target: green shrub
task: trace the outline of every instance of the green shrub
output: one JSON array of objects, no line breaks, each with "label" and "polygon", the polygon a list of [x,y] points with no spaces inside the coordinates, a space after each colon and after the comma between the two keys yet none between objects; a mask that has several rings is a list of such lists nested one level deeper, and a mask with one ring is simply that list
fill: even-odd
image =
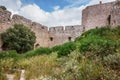
[{"label": "green shrub", "polygon": [[97,36],[104,37],[106,34],[107,33],[111,30],[109,27],[101,27],[103,28],[92,29],[85,32],[79,37],[78,36],[75,40],[75,42],[78,42],[85,38],[87,38],[89,36],[94,36],[92,35],[96,36],[95,35]]},{"label": "green shrub", "polygon": [[96,55],[101,57],[106,56],[110,54],[114,54],[115,53],[118,46],[116,46],[117,44],[110,40],[96,39],[98,38],[89,39],[88,37],[88,40],[82,43],[81,44],[79,47],[81,53],[89,53],[84,55],[89,55],[87,56],[92,55]]},{"label": "green shrub", "polygon": [[33,49],[34,47],[35,39],[36,41],[35,33],[30,30],[30,29],[25,26],[21,24],[16,24],[15,23],[14,28],[10,28],[5,32],[1,34],[1,38],[3,42],[3,44],[2,48],[5,50],[15,50],[19,53],[23,53]]},{"label": "green shrub", "polygon": [[70,55],[70,52],[74,51],[76,48],[76,44],[73,42],[70,42],[63,44],[59,50],[58,51],[58,57],[64,56],[68,56],[69,53]]},{"label": "green shrub", "polygon": [[63,45],[58,45],[53,47],[52,48],[52,52],[59,51],[59,50],[62,46]]},{"label": "green shrub", "polygon": [[45,54],[49,54],[53,51],[49,48],[45,48],[41,47],[39,48],[38,48],[34,50],[28,52],[23,55],[25,57],[30,57],[40,55]]},{"label": "green shrub", "polygon": [[120,34],[119,36],[120,31],[120,27],[119,26],[117,27],[113,29],[112,29],[108,27],[106,27],[95,29],[90,30],[82,34],[82,36],[77,38],[75,41],[77,44],[78,47],[79,45],[79,51],[85,55],[90,57],[97,56],[103,57],[109,55],[109,54],[113,54],[116,53],[117,48],[118,49],[120,49],[120,42],[119,38],[120,40]]},{"label": "green shrub", "polygon": [[36,48],[35,53],[42,54],[50,54],[52,52],[50,48],[44,48],[42,47],[37,49]]},{"label": "green shrub", "polygon": [[14,50],[10,50],[12,51],[8,51],[2,52],[0,54],[0,59],[5,58],[13,58],[18,57],[18,55],[16,51]]},{"label": "green shrub", "polygon": [[7,10],[5,6],[0,6],[1,9],[6,10]]}]

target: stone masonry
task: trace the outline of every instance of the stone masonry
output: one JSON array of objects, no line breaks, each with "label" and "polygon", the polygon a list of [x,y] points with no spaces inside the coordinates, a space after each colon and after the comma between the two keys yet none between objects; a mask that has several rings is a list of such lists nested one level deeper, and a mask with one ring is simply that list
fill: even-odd
[{"label": "stone masonry", "polygon": [[120,25],[120,4],[119,6],[117,1],[113,2],[105,3],[102,3],[100,0],[100,4],[89,6],[84,9],[82,13],[82,24],[84,31],[86,31],[90,29],[98,28],[99,27],[109,26],[114,27]]},{"label": "stone masonry", "polygon": [[[26,26],[32,30],[34,33],[35,31],[36,39],[36,43],[34,45],[35,48],[40,47],[53,47],[53,46],[62,44],[69,41],[74,41],[76,37],[80,36],[83,32],[88,30],[91,29],[98,27],[107,26],[116,27],[114,26],[120,25],[120,5],[116,2],[104,3],[100,2],[100,4],[89,6],[84,9],[82,13],[82,25],[66,26],[60,26],[48,28],[48,27],[35,22],[30,21],[32,20],[27,19],[22,16],[16,14],[12,16],[11,12],[8,12],[10,11],[0,9],[0,33],[4,32],[9,28],[11,27],[12,28],[14,24],[22,24]],[[2,48],[2,41],[0,36],[0,51]]]},{"label": "stone masonry", "polygon": [[[45,26],[35,22],[30,21],[32,20],[27,19],[22,16],[16,14],[12,16],[11,17],[11,12],[10,12],[6,10],[0,10],[0,33],[5,32],[8,28],[12,28],[14,24],[22,24],[26,26],[32,30],[34,33],[35,31],[36,39],[36,43],[34,45],[35,48],[42,46],[40,47],[53,47],[53,46],[62,44],[66,42],[75,40],[75,38],[79,36],[82,32],[82,27],[79,25],[74,26],[70,26],[62,27],[63,26],[57,27],[52,27],[48,29],[49,28]],[[0,39],[0,49],[2,49],[2,45],[3,45],[1,40],[1,36]]]}]

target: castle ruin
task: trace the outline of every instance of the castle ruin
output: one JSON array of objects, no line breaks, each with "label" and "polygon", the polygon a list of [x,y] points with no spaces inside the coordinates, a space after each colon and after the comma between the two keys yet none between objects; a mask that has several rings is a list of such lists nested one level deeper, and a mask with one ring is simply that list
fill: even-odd
[{"label": "castle ruin", "polygon": [[117,2],[116,0],[115,2],[103,3],[100,1],[100,3],[95,5],[89,6],[88,6],[83,10],[82,15],[82,21],[83,31],[87,31],[87,30],[101,27],[108,26],[115,27],[119,25],[120,25],[120,5],[119,1]]},{"label": "castle ruin", "polygon": [[[76,37],[80,36],[83,32],[88,30],[91,29],[104,26],[109,26],[114,27],[118,25],[120,25],[120,4],[119,6],[116,2],[104,3],[100,2],[100,4],[89,6],[84,9],[82,13],[82,25],[66,26],[65,27],[61,26],[48,28],[48,27],[32,21],[21,16],[16,14],[12,16],[11,12],[10,12],[6,10],[1,10],[0,8],[0,33],[5,32],[8,28],[13,27],[14,24],[22,24],[26,26],[32,30],[34,33],[35,31],[36,39],[35,48],[40,47],[53,47],[53,46],[62,44],[69,41],[74,41]],[[2,49],[2,45],[1,36],[0,39],[0,49]]]}]

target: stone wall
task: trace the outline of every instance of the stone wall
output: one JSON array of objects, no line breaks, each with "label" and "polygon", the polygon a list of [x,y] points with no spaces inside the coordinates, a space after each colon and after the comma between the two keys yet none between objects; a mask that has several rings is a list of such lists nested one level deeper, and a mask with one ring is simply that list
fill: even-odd
[{"label": "stone wall", "polygon": [[61,26],[57,27],[53,27],[49,28],[49,38],[48,43],[49,41],[49,47],[56,46],[54,45],[59,45],[69,41],[74,41],[76,37],[80,36],[82,33],[82,26],[78,25],[74,25],[76,26],[64,26],[66,27]]},{"label": "stone wall", "polygon": [[90,29],[92,29],[98,27],[110,25],[109,17],[112,9],[115,3],[116,2],[105,3],[101,3],[100,1],[100,4],[89,6],[84,9],[82,13],[82,26],[85,28],[82,28],[86,31]]},{"label": "stone wall", "polygon": [[47,44],[48,40],[48,27],[47,27],[35,22],[33,22],[30,20],[18,15],[13,15],[12,20],[14,24],[23,24],[29,28],[34,32],[35,32],[36,38],[35,48],[36,47],[40,47],[38,46],[47,47],[48,46],[48,42]]},{"label": "stone wall", "polygon": [[[65,28],[61,26],[57,27],[53,27],[49,28],[49,29],[48,31],[48,27],[45,26],[35,22],[30,21],[32,20],[27,19],[22,16],[18,15],[14,14],[16,15],[11,16],[11,12],[4,10],[0,10],[0,33],[5,32],[8,28],[13,27],[14,24],[22,24],[26,26],[32,30],[34,33],[35,31],[36,39],[36,43],[34,44],[35,48],[40,47],[40,46],[43,47],[51,47],[53,46],[62,44],[69,41],[72,41],[82,33],[82,27],[78,25],[74,26],[66,26]],[[2,47],[2,43],[0,38],[0,48]]]},{"label": "stone wall", "polygon": [[118,4],[116,3],[113,7],[111,11],[111,16],[110,14],[111,19],[110,17],[111,21],[111,26],[115,27],[119,25],[120,25],[120,3]]}]

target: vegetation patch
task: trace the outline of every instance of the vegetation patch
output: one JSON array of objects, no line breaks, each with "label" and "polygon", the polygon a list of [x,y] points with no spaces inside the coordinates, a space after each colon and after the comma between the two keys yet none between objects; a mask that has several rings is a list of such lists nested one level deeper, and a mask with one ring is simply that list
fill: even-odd
[{"label": "vegetation patch", "polygon": [[19,70],[24,69],[25,71],[25,79],[28,80],[120,80],[120,64],[119,66],[120,60],[120,26],[116,27],[117,28],[112,29],[108,27],[101,28],[95,29],[90,30],[82,34],[83,35],[79,37],[74,41],[76,42],[68,42],[62,45],[59,45],[52,48],[43,48],[41,47],[34,50],[29,51],[24,53],[25,54],[17,54],[17,52],[15,51],[9,51],[0,53],[0,76],[1,80],[6,80],[6,76],[3,74],[10,73],[15,75],[15,78],[13,79],[17,79],[19,80],[20,76],[20,72],[16,71]]},{"label": "vegetation patch", "polygon": [[3,50],[15,50],[19,53],[23,53],[33,49],[34,48],[34,44],[36,40],[35,33],[33,32],[25,26],[21,24],[16,24],[15,23],[14,28],[10,28],[5,32],[1,34],[1,36],[3,43],[3,47],[2,45]]}]

